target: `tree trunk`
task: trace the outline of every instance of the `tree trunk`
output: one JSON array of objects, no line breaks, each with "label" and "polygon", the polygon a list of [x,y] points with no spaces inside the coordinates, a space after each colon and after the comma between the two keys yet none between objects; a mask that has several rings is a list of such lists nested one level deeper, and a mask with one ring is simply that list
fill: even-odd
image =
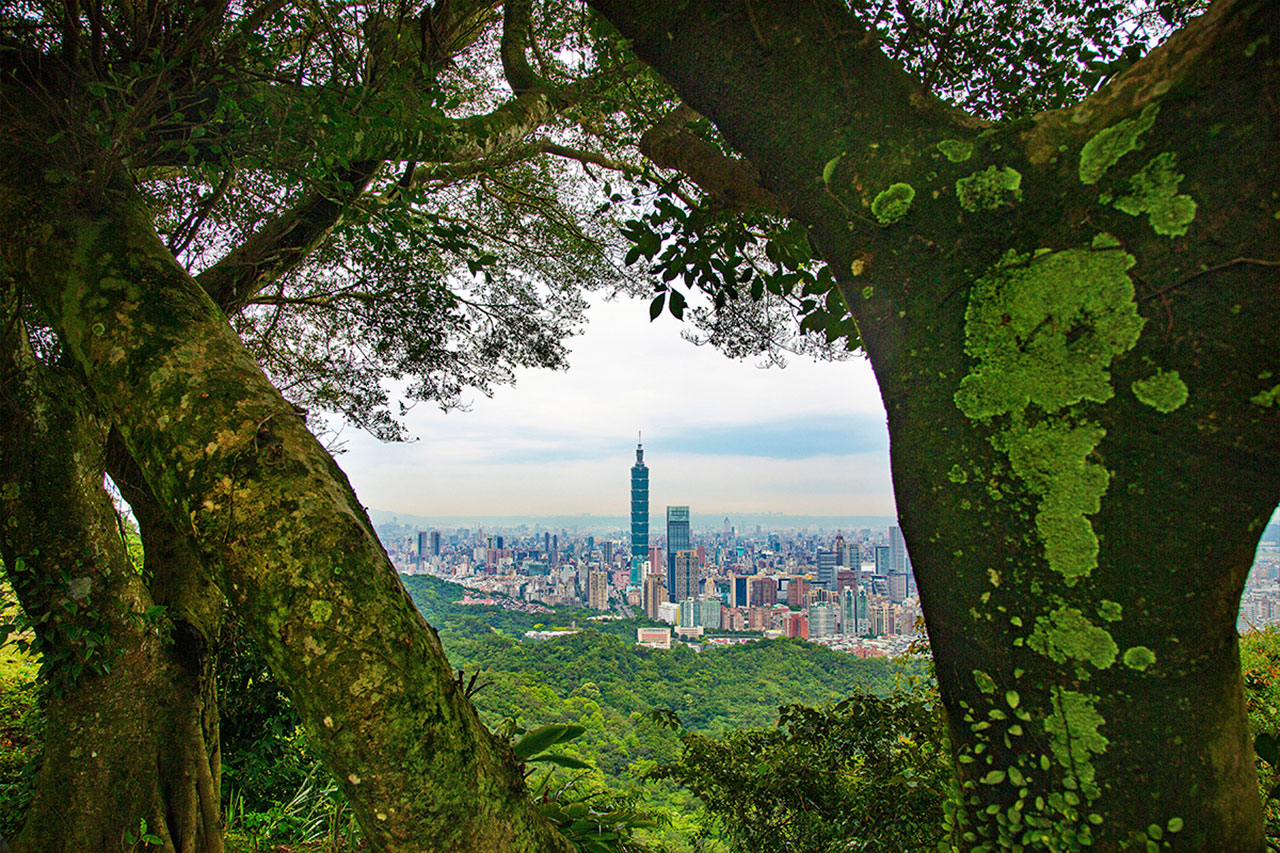
[{"label": "tree trunk", "polygon": [[222,853],[222,828],[218,813],[217,767],[216,730],[204,726],[213,682],[207,660],[192,649],[192,639],[153,607],[154,600],[127,556],[114,508],[103,488],[105,431],[94,424],[74,380],[38,364],[26,344],[23,326],[11,313],[6,319],[0,404],[0,477],[0,551],[23,608],[33,621],[42,658],[47,718],[43,761],[28,819],[14,845],[15,852],[154,849],[184,853]]},{"label": "tree trunk", "polygon": [[[111,419],[169,522],[195,546],[200,563],[217,567],[217,583],[256,641],[375,848],[387,850],[565,850],[567,844],[527,797],[523,777],[509,749],[486,730],[453,675],[434,630],[427,626],[404,590],[343,474],[257,367],[217,308],[164,249],[139,203],[108,158],[85,162],[91,139],[47,143],[49,129],[12,128],[0,153],[0,249],[6,262],[21,271],[102,408]],[[42,176],[69,168],[77,178],[53,187]],[[38,123],[40,106],[32,104],[25,114]]]},{"label": "tree trunk", "polygon": [[1223,2],[1078,107],[990,129],[934,99],[885,57],[840,4],[707,3],[673,10],[658,2],[595,1],[642,55],[760,171],[765,187],[782,197],[829,262],[860,329],[887,407],[897,505],[919,586],[963,789],[955,840],[966,848],[1167,846],[1188,850],[1262,850],[1260,808],[1234,635],[1238,602],[1258,538],[1280,497],[1280,409],[1275,398],[1280,365],[1274,186],[1280,185],[1274,101],[1278,19],[1264,3]]}]

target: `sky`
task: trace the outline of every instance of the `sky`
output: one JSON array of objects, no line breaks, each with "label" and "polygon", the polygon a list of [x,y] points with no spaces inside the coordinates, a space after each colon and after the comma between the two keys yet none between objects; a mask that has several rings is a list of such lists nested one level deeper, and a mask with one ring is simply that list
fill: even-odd
[{"label": "sky", "polygon": [[668,504],[689,505],[694,513],[770,512],[817,515],[894,515],[884,410],[870,365],[861,356],[839,363],[820,363],[797,355],[783,368],[760,369],[754,361],[733,361],[710,347],[698,347],[680,338],[681,324],[667,314],[650,323],[647,302],[594,296],[584,334],[571,339],[568,371],[521,370],[515,386],[498,387],[492,399],[473,393],[469,411],[447,412],[420,404],[405,419],[412,443],[387,444],[349,428],[340,436],[347,450],[337,458],[366,507],[416,515],[623,515],[629,513],[629,469],[634,462],[637,432],[642,432],[653,513]]}]

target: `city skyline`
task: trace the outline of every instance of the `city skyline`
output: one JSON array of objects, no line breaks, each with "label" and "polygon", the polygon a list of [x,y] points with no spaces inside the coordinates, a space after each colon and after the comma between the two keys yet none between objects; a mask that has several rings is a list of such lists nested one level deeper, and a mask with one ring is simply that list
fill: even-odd
[{"label": "city skyline", "polygon": [[419,405],[404,420],[416,442],[387,445],[349,428],[340,437],[348,451],[337,458],[365,506],[423,516],[628,514],[627,468],[633,455],[637,430],[642,430],[650,464],[650,505],[687,504],[718,512],[894,516],[884,409],[869,364],[859,356],[834,364],[793,357],[785,369],[761,370],[754,361],[736,362],[708,347],[697,347],[679,337],[684,326],[666,315],[651,324],[642,301],[593,297],[585,333],[567,342],[572,351],[567,372],[520,370],[515,387],[499,387],[491,399],[476,394],[469,411],[442,412]]}]

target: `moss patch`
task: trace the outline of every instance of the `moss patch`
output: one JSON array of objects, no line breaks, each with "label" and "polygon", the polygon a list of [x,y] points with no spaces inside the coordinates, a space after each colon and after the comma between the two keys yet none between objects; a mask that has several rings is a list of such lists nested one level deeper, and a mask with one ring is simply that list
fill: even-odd
[{"label": "moss patch", "polygon": [[1259,393],[1250,398],[1251,403],[1265,408],[1275,406],[1280,403],[1280,385],[1276,385],[1270,389]]},{"label": "moss patch", "polygon": [[1139,138],[1153,126],[1159,110],[1157,104],[1148,104],[1137,117],[1123,120],[1101,131],[1089,140],[1082,148],[1078,172],[1081,182],[1085,184],[1095,184],[1109,168],[1128,152],[1141,147]]},{"label": "moss patch", "polygon": [[993,445],[1007,454],[1014,473],[1040,501],[1035,525],[1045,544],[1046,562],[1072,584],[1096,567],[1097,540],[1085,515],[1097,512],[1109,481],[1107,470],[1089,457],[1106,432],[1078,411],[1080,402],[1104,403],[1114,395],[1108,370],[1113,359],[1135,345],[1144,322],[1135,309],[1133,284],[1127,274],[1135,259],[1120,249],[1108,247],[1059,251],[1040,250],[1032,257],[1011,252],[974,285],[966,312],[966,353],[977,360],[954,395],[957,406],[968,417],[985,421],[1002,418],[1001,429],[990,438]]},{"label": "moss patch", "polygon": [[998,169],[993,165],[986,169],[957,180],[956,185],[957,198],[962,208],[971,212],[996,210],[1006,205],[1011,205],[1021,200],[1023,196],[1020,187],[1022,176],[1018,171],[1009,167]]},{"label": "moss patch", "polygon": [[1044,720],[1044,729],[1050,736],[1050,747],[1055,759],[1060,766],[1077,776],[1086,795],[1097,795],[1091,759],[1093,755],[1104,753],[1110,742],[1098,731],[1105,722],[1096,709],[1097,698],[1076,691],[1056,691],[1054,698],[1054,712]]},{"label": "moss patch", "polygon": [[1099,670],[1109,668],[1114,662],[1119,652],[1118,647],[1109,632],[1091,622],[1080,610],[1067,606],[1062,606],[1055,610],[1047,617],[1037,617],[1036,626],[1028,640],[1028,646],[1059,663],[1074,661],[1090,664]]},{"label": "moss patch", "polygon": [[1153,230],[1159,234],[1172,237],[1184,235],[1195,217],[1197,206],[1191,196],[1176,192],[1184,176],[1176,171],[1176,156],[1170,152],[1165,152],[1153,158],[1136,174],[1130,179],[1130,194],[1119,197],[1112,203],[1115,208],[1131,215],[1147,214]]},{"label": "moss patch", "polygon": [[945,139],[936,144],[937,149],[952,162],[962,162],[967,160],[971,157],[974,147],[971,142],[964,141],[953,139]]},{"label": "moss patch", "polygon": [[915,195],[915,190],[911,185],[904,183],[895,183],[876,196],[871,205],[871,212],[881,224],[888,225],[900,220],[909,210]]},{"label": "moss patch", "polygon": [[1188,390],[1186,385],[1180,378],[1178,371],[1168,371],[1158,370],[1154,375],[1146,379],[1133,381],[1131,388],[1138,400],[1162,413],[1169,413],[1184,405],[1188,397]]},{"label": "moss patch", "polygon": [[1145,646],[1135,646],[1125,651],[1123,658],[1123,663],[1128,667],[1135,670],[1142,671],[1146,669],[1155,662],[1156,657],[1153,651],[1149,648]]}]

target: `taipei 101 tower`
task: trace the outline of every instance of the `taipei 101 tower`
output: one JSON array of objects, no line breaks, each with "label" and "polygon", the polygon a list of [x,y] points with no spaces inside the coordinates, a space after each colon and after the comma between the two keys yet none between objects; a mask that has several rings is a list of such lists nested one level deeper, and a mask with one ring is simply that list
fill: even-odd
[{"label": "taipei 101 tower", "polygon": [[649,499],[648,470],[643,460],[643,449],[638,437],[636,453],[636,462],[631,469],[631,565],[630,584],[637,587],[641,585],[644,565],[648,560],[649,544]]}]

